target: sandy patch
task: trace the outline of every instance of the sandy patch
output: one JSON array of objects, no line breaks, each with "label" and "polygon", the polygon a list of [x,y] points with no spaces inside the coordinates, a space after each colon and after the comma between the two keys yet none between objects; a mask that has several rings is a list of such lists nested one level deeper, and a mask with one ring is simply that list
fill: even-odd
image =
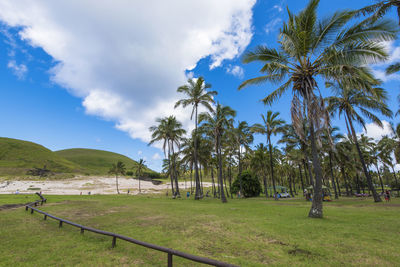
[{"label": "sandy patch", "polygon": [[[65,195],[73,195],[86,194],[84,195],[91,194],[116,194],[116,179],[111,177],[89,177],[84,176],[66,180],[51,180],[35,181],[23,180],[7,181],[0,184],[0,194],[14,194],[17,190],[21,193],[32,193],[40,191],[44,194]],[[129,190],[131,194],[139,194],[139,181],[131,178],[120,177],[118,179],[120,192],[125,194]],[[169,183],[158,185],[154,185],[153,183],[146,181],[140,181],[141,189],[141,193],[160,193],[160,191],[172,188]],[[180,182],[179,185],[180,190],[190,189],[190,183],[188,183]],[[205,187],[210,187],[212,183],[203,183]]]}]

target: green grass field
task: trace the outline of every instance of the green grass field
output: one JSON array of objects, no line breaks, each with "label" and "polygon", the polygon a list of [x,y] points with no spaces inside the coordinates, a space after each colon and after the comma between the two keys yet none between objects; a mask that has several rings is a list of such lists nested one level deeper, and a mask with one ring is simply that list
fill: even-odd
[{"label": "green grass field", "polygon": [[[57,216],[71,220],[81,224],[121,234],[144,241],[211,258],[243,266],[262,266],[268,264],[279,266],[295,265],[300,266],[341,266],[346,265],[361,266],[395,266],[400,260],[400,215],[400,199],[393,199],[391,203],[374,204],[371,199],[346,199],[324,204],[325,219],[310,219],[306,216],[311,204],[299,199],[292,199],[275,201],[259,198],[251,199],[231,200],[225,205],[214,199],[208,199],[197,201],[190,199],[169,199],[164,196],[150,195],[139,196],[117,195],[102,196],[47,196],[48,202],[41,209]],[[31,214],[22,207],[0,211],[0,239],[2,243],[0,253],[1,265],[60,266],[166,266],[166,254],[146,249],[136,245],[122,241],[117,241],[117,248],[111,249],[111,238],[90,233],[80,234],[79,229],[66,225],[60,229],[57,222],[51,219],[43,222],[43,216],[37,213]],[[7,203],[23,203],[33,200],[36,196],[10,195],[0,195],[0,205]],[[174,257],[175,266],[198,266],[189,261]]]}]

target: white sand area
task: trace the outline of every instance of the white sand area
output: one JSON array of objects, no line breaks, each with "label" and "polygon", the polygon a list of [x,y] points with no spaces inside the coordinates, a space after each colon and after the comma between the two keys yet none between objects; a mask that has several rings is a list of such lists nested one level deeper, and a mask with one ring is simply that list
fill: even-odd
[{"label": "white sand area", "polygon": [[[42,194],[63,195],[70,195],[89,194],[116,194],[116,181],[115,177],[93,177],[81,176],[72,179],[64,180],[50,180],[34,181],[24,180],[6,181],[0,182],[0,194],[12,194],[18,191],[20,193],[32,193],[41,191]],[[139,194],[139,180],[130,178],[120,177],[118,179],[120,193],[127,193],[129,189],[130,194]],[[141,193],[160,193],[161,190],[171,189],[170,183],[155,185],[151,182],[145,181],[140,181],[141,189]],[[190,190],[190,181],[187,181],[185,187],[185,182],[180,182],[179,185],[180,190]],[[204,187],[210,187],[212,183],[203,183]]]}]

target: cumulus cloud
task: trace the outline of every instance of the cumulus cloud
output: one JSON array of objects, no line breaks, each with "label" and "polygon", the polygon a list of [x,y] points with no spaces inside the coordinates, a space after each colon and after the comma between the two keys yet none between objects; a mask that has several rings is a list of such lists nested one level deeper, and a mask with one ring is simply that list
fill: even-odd
[{"label": "cumulus cloud", "polygon": [[234,76],[235,76],[239,78],[243,78],[244,74],[244,69],[239,66],[235,65],[235,66],[230,65],[226,68],[226,72],[233,75]]},{"label": "cumulus cloud", "polygon": [[383,128],[379,127],[378,125],[374,123],[370,123],[366,124],[366,129],[362,129],[364,130],[358,135],[363,134],[374,139],[376,143],[378,141],[382,138],[382,137],[386,135],[390,136],[393,133],[392,128],[389,122],[385,120],[382,120]]},{"label": "cumulus cloud", "polygon": [[400,46],[396,45],[395,41],[385,41],[387,42],[382,42],[382,43],[386,50],[389,55],[389,59],[383,63],[375,64],[372,66],[372,70],[375,77],[385,82],[393,80],[395,80],[399,81],[400,79],[400,74],[396,73],[389,75],[386,74],[385,69],[390,65],[395,63],[400,62]]},{"label": "cumulus cloud", "polygon": [[143,153],[140,149],[137,153],[139,156],[143,154]]},{"label": "cumulus cloud", "polygon": [[155,153],[152,157],[153,160],[157,160],[161,159],[161,155],[159,153]]},{"label": "cumulus cloud", "polygon": [[115,121],[118,129],[128,132],[130,136],[148,142],[150,137],[148,128],[155,123],[155,118],[175,114],[185,127],[191,126],[189,110],[174,109],[173,105],[179,97],[175,89],[186,82],[185,71],[193,69],[201,58],[210,57],[210,69],[221,66],[224,60],[233,59],[241,54],[250,42],[252,35],[252,10],[255,0],[222,0],[182,1],[178,0],[164,1],[77,1],[54,1],[50,0],[36,1],[23,0],[19,1],[3,0],[0,4],[0,19],[10,27],[17,27],[20,38],[35,47],[40,47],[54,59],[55,65],[50,71],[52,81],[64,87],[72,94],[83,99],[83,106],[87,114],[97,115],[105,119]]},{"label": "cumulus cloud", "polygon": [[14,75],[16,75],[20,80],[24,79],[26,74],[28,70],[27,66],[24,64],[17,64],[15,60],[10,60],[7,65],[7,67],[11,69]]}]

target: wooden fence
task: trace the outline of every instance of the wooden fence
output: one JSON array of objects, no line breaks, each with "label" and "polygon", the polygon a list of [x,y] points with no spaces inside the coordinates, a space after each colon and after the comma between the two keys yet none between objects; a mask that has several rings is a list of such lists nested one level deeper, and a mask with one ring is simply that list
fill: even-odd
[{"label": "wooden fence", "polygon": [[177,256],[193,261],[213,266],[228,267],[237,266],[231,264],[211,259],[204,257],[197,256],[176,250],[156,245],[138,240],[129,237],[114,233],[100,230],[75,223],[55,216],[47,213],[38,209],[32,206],[44,205],[42,203],[46,203],[47,199],[37,192],[36,194],[42,199],[25,205],[25,210],[27,211],[31,208],[31,215],[35,211],[39,213],[44,215],[44,220],[51,218],[55,220],[59,221],[59,227],[62,227],[63,223],[65,223],[75,227],[80,228],[80,232],[82,235],[85,231],[89,231],[95,233],[112,237],[112,249],[116,246],[117,239],[123,240],[132,243],[148,248],[166,253],[167,253],[167,267],[173,267],[173,256]]}]

